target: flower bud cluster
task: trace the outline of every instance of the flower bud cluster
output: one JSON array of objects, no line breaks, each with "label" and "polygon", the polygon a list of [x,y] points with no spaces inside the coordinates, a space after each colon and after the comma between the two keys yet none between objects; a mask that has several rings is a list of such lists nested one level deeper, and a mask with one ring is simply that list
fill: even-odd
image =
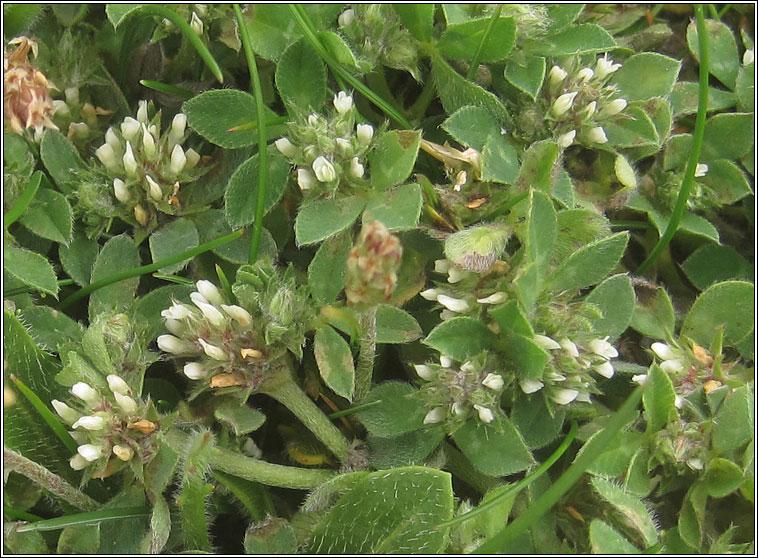
[{"label": "flower bud cluster", "polygon": [[709,455],[707,442],[708,438],[703,431],[704,425],[701,421],[690,422],[683,420],[675,420],[667,423],[665,427],[656,433],[653,443],[654,449],[650,454],[665,470],[667,469],[679,476],[689,473],[703,471],[709,461]]},{"label": "flower bud cluster", "polygon": [[113,111],[95,106],[89,102],[83,102],[80,98],[80,90],[76,85],[65,89],[63,93],[65,100],[57,99],[52,101],[53,109],[53,119],[60,129],[67,130],[68,139],[80,145],[84,144],[101,136],[100,124],[97,117],[111,114]]},{"label": "flower bud cluster", "polygon": [[492,358],[483,353],[459,365],[451,357],[441,356],[439,364],[429,363],[414,365],[415,371],[423,383],[418,395],[427,403],[430,409],[423,419],[424,424],[444,423],[450,432],[472,417],[484,423],[490,423],[494,420],[499,409],[499,399],[504,386],[503,376],[495,372],[495,364]]},{"label": "flower bud cluster", "polygon": [[[675,405],[679,408],[683,406],[684,398],[700,387],[707,393],[723,385],[719,380],[713,377],[714,358],[706,349],[694,343],[689,351],[677,345],[672,345],[662,342],[653,342],[650,348],[655,360],[663,371],[667,373],[670,377],[676,393]],[[647,374],[633,375],[632,380],[643,385],[647,380]]]},{"label": "flower bud cluster", "polygon": [[397,279],[396,273],[402,259],[402,247],[397,236],[391,234],[385,226],[379,221],[364,223],[360,235],[348,255],[345,292],[349,306],[370,306],[389,301],[393,293]]},{"label": "flower bud cluster", "polygon": [[545,350],[550,356],[540,379],[522,379],[519,384],[523,392],[529,394],[545,389],[549,398],[558,405],[566,405],[574,401],[591,402],[590,393],[598,393],[592,373],[608,378],[614,377],[614,369],[610,359],[618,357],[618,351],[607,341],[607,337],[603,339],[595,338],[580,341],[564,337],[557,340],[545,335],[536,334],[534,338],[535,343]]},{"label": "flower bud cluster", "polygon": [[71,467],[78,471],[94,464],[93,477],[107,477],[128,463],[133,461],[140,465],[145,463],[153,454],[157,447],[152,435],[159,426],[148,418],[148,407],[119,375],[108,375],[107,380],[109,391],[103,392],[83,382],[74,383],[70,391],[73,396],[67,403],[55,399],[50,402],[61,419],[72,428],[71,435],[79,445],[76,453],[69,461]]},{"label": "flower bud cluster", "polygon": [[95,150],[95,154],[104,167],[110,183],[111,195],[125,208],[125,212],[141,226],[148,227],[155,221],[155,211],[173,214],[180,208],[177,196],[181,184],[195,180],[206,171],[195,168],[200,160],[200,155],[192,149],[184,149],[183,144],[188,134],[186,128],[187,118],[182,112],[175,115],[168,129],[162,134],[160,128],[160,111],[151,117],[152,107],[147,101],[141,100],[135,117],[126,117],[120,125],[108,128],[105,135],[105,142]]},{"label": "flower bud cluster", "polygon": [[34,141],[40,141],[43,128],[58,129],[51,119],[53,112],[53,102],[49,91],[55,87],[42,72],[29,63],[28,56],[30,50],[36,58],[37,52],[37,43],[32,39],[22,36],[10,40],[8,44],[18,46],[14,51],[4,51],[4,84],[3,88],[4,100],[3,110],[4,114],[4,127],[20,135],[24,134],[26,130],[34,130]]},{"label": "flower bud cluster", "polygon": [[355,124],[356,110],[351,96],[340,90],[334,97],[333,102],[334,111],[329,118],[313,113],[306,118],[289,123],[289,136],[278,139],[275,143],[277,149],[297,167],[296,176],[298,185],[303,193],[309,196],[317,197],[326,193],[332,196],[340,189],[347,191],[365,185],[366,166],[367,162],[366,155],[372,145],[374,130],[370,124]]}]

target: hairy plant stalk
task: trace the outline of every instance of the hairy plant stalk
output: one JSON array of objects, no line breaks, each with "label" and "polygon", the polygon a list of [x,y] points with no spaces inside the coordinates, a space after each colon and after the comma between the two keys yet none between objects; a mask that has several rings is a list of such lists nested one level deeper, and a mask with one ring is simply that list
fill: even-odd
[{"label": "hairy plant stalk", "polygon": [[371,388],[376,348],[376,320],[377,306],[372,306],[362,312],[360,316],[361,336],[360,352],[359,354],[355,377],[355,394],[354,398],[355,402],[359,402],[367,395]]}]

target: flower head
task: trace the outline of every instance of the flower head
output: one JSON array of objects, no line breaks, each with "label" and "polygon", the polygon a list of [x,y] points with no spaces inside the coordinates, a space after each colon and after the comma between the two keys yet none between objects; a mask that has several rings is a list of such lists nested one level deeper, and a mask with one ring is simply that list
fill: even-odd
[{"label": "flower head", "polygon": [[607,52],[603,58],[598,58],[595,69],[595,75],[598,79],[602,80],[607,76],[621,68],[621,64],[616,64],[610,59],[608,57]]},{"label": "flower head", "polygon": [[339,91],[335,96],[333,102],[335,108],[339,114],[343,114],[351,110],[353,106],[353,98],[349,95],[343,91]]}]

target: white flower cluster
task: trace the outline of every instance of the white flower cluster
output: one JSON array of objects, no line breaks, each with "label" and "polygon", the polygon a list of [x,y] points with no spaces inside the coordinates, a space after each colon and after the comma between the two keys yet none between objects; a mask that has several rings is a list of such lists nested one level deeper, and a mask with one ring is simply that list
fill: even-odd
[{"label": "white flower cluster", "polygon": [[74,86],[64,89],[65,100],[57,99],[52,101],[53,119],[63,128],[68,124],[67,137],[72,140],[86,140],[97,134],[98,123],[96,117],[111,114],[112,111],[97,107],[88,102],[81,103],[79,88]]},{"label": "white flower cluster", "polygon": [[320,191],[321,187],[333,194],[341,184],[358,185],[365,175],[365,157],[370,147],[375,131],[370,124],[355,124],[355,112],[352,96],[340,90],[333,100],[334,114],[331,120],[315,113],[308,116],[305,123],[294,123],[290,125],[290,137],[283,137],[275,141],[276,148],[297,167],[297,183],[302,191]]},{"label": "white flower cluster", "polygon": [[600,125],[603,120],[617,115],[624,111],[628,104],[625,99],[618,97],[616,87],[605,84],[610,75],[622,67],[608,58],[607,54],[597,60],[594,70],[590,68],[581,68],[571,73],[557,65],[553,66],[547,76],[548,99],[551,104],[548,118],[555,119],[556,141],[561,148],[566,148],[573,144],[578,137],[587,144],[605,144],[608,140],[604,128]]},{"label": "white flower cluster", "polygon": [[614,377],[614,369],[610,361],[618,356],[618,351],[606,339],[594,338],[583,346],[565,337],[559,341],[547,336],[538,334],[533,337],[535,342],[550,354],[551,358],[546,366],[541,380],[521,380],[520,384],[522,391],[528,394],[538,391],[547,385],[549,397],[558,405],[566,405],[574,401],[591,402],[590,394],[593,390],[593,379],[585,373],[590,370],[606,378]]},{"label": "white flower cluster", "polygon": [[111,455],[123,462],[129,462],[136,454],[140,459],[150,452],[150,446],[146,444],[145,435],[150,434],[155,428],[155,424],[145,419],[145,404],[140,400],[133,397],[132,390],[122,378],[116,375],[108,375],[107,380],[110,393],[103,394],[85,382],[75,382],[70,391],[77,399],[71,402],[72,406],[55,399],[50,402],[57,413],[73,430],[71,434],[78,444],[77,453],[69,461],[71,467],[76,470],[80,470],[103,458],[106,464]]},{"label": "white flower cluster", "polygon": [[200,155],[192,149],[183,149],[182,145],[186,137],[187,116],[180,112],[173,118],[172,123],[166,133],[160,133],[160,112],[150,119],[148,102],[143,100],[139,102],[136,118],[126,117],[118,128],[109,127],[105,135],[105,142],[94,153],[113,178],[113,192],[116,199],[131,208],[137,222],[145,227],[150,219],[149,205],[166,212],[170,212],[170,205],[179,203],[175,197],[181,183],[197,179],[197,173],[190,172],[200,160]]},{"label": "white flower cluster", "polygon": [[481,422],[490,424],[495,418],[495,411],[498,407],[499,396],[504,386],[504,381],[501,375],[488,371],[480,359],[474,359],[457,366],[452,358],[442,355],[439,364],[422,364],[414,365],[416,373],[425,382],[421,390],[421,395],[432,408],[425,416],[423,424],[431,424],[443,422],[462,422],[475,413]]}]

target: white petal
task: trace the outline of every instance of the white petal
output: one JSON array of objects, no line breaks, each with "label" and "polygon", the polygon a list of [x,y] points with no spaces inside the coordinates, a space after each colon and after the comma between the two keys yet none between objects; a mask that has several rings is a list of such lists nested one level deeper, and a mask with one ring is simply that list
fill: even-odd
[{"label": "white petal", "polygon": [[218,289],[211,281],[205,280],[201,280],[196,283],[197,290],[210,304],[220,304],[224,302],[222,295]]},{"label": "white petal", "polygon": [[436,373],[434,369],[427,365],[422,364],[418,364],[413,366],[419,377],[425,380],[430,381],[436,377]]},{"label": "white petal", "polygon": [[534,380],[523,380],[519,382],[522,391],[526,394],[530,394],[540,390],[544,387],[543,382]]},{"label": "white petal", "polygon": [[99,401],[100,397],[99,392],[87,384],[83,382],[76,382],[72,387],[70,391],[74,395],[85,402],[92,403]]},{"label": "white petal", "polygon": [[503,302],[507,299],[507,294],[503,292],[497,292],[487,297],[479,299],[476,301],[482,304],[499,304]]},{"label": "white petal", "polygon": [[668,344],[660,342],[655,342],[651,344],[651,349],[660,359],[664,360],[675,359],[677,356]]},{"label": "white petal", "polygon": [[128,461],[132,458],[133,454],[133,450],[127,446],[123,445],[115,444],[112,449],[114,455],[119,459],[123,461]]},{"label": "white petal", "polygon": [[215,360],[221,361],[225,361],[229,359],[228,353],[219,347],[206,342],[204,339],[200,338],[198,340],[202,346],[206,355]]},{"label": "white petal", "polygon": [[468,302],[462,299],[458,299],[445,295],[440,295],[436,298],[438,302],[451,311],[458,313],[466,312],[470,310],[470,306]]},{"label": "white petal", "polygon": [[69,461],[71,468],[77,471],[83,469],[89,465],[89,461],[83,457],[78,453],[72,457]]},{"label": "white petal", "polygon": [[427,413],[423,421],[424,424],[431,424],[438,423],[444,420],[446,413],[445,407],[438,407],[433,409]]},{"label": "white petal", "polygon": [[594,367],[594,370],[599,374],[606,378],[612,378],[614,374],[614,370],[613,367],[609,361],[605,361],[605,362],[601,364]]},{"label": "white petal", "polygon": [[427,300],[432,301],[436,301],[437,297],[440,293],[439,290],[432,288],[419,292],[421,297]]},{"label": "white petal", "polygon": [[120,377],[112,374],[107,376],[106,380],[107,380],[110,390],[115,393],[119,393],[123,395],[127,395],[129,393],[130,389],[127,383]]},{"label": "white petal", "polygon": [[453,359],[447,356],[440,356],[440,363],[443,368],[452,368],[454,363]]},{"label": "white petal", "polygon": [[79,455],[89,462],[95,461],[101,457],[104,448],[102,446],[89,444],[85,444],[78,447],[77,451]]},{"label": "white petal", "polygon": [[190,379],[195,380],[199,380],[204,378],[208,375],[208,370],[204,366],[199,363],[195,362],[186,363],[183,369],[184,374]]},{"label": "white petal", "polygon": [[534,336],[534,341],[542,348],[546,350],[552,350],[561,349],[561,345],[553,339],[547,336],[536,334]]},{"label": "white petal", "polygon": [[99,416],[81,416],[72,426],[73,429],[76,429],[80,427],[85,429],[91,431],[101,430],[104,426],[105,422],[103,418]]},{"label": "white petal", "polygon": [[503,377],[489,372],[482,382],[482,384],[491,389],[496,391],[502,389],[504,385]]},{"label": "white petal", "polygon": [[229,305],[221,304],[221,308],[231,317],[241,325],[244,326],[250,325],[252,322],[252,317],[250,313],[242,307],[235,305]]},{"label": "white petal", "polygon": [[485,423],[491,423],[494,419],[494,414],[492,410],[486,407],[479,405],[475,404],[474,407],[478,411],[478,415],[480,420]]},{"label": "white petal", "polygon": [[68,423],[73,423],[79,419],[81,415],[76,411],[64,403],[55,399],[51,401],[51,404],[57,413],[62,419]]},{"label": "white petal", "polygon": [[129,413],[133,413],[137,411],[138,406],[136,402],[130,397],[126,395],[122,395],[119,393],[114,393],[114,396],[118,405],[121,407],[124,412]]},{"label": "white petal", "polygon": [[578,357],[579,353],[578,349],[575,343],[573,343],[570,339],[566,338],[562,338],[559,343],[566,353],[573,357]]},{"label": "white petal", "polygon": [[578,390],[568,389],[559,389],[553,391],[550,395],[551,399],[560,405],[565,405],[571,402],[576,399],[579,394]]},{"label": "white petal", "polygon": [[673,373],[680,372],[684,367],[683,363],[677,359],[673,359],[671,360],[667,360],[661,363],[661,369],[668,373]]}]

